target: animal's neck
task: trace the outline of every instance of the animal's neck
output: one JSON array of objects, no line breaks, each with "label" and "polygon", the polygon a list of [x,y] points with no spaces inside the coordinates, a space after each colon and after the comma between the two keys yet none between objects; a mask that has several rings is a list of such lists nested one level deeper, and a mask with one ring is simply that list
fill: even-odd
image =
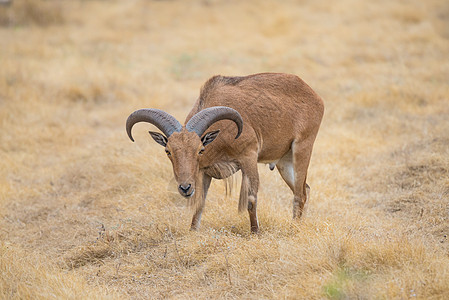
[{"label": "animal's neck", "polygon": [[213,164],[209,166],[202,168],[206,174],[216,179],[223,179],[228,177],[240,170],[240,167],[237,162],[231,161],[221,161]]}]

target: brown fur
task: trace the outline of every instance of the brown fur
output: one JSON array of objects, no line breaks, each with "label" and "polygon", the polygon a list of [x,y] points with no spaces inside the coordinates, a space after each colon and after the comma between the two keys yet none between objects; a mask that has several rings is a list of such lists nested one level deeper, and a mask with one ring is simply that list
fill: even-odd
[{"label": "brown fur", "polygon": [[210,127],[208,131],[220,130],[220,134],[211,144],[206,146],[203,154],[198,154],[201,144],[199,137],[185,130],[168,137],[167,147],[173,154],[170,158],[173,164],[175,176],[179,184],[192,184],[197,192],[194,199],[196,212],[192,221],[192,229],[198,228],[205,199],[211,178],[224,179],[241,169],[242,181],[239,204],[239,212],[248,208],[252,232],[258,232],[258,226],[256,210],[259,181],[257,163],[275,163],[282,177],[294,192],[293,217],[301,217],[307,197],[306,179],[312,148],[323,116],[324,108],[322,100],[309,86],[296,76],[287,74],[263,73],[242,77],[232,77],[214,76],[205,83],[195,104],[185,121],[187,123],[193,115],[205,108],[216,106],[228,106],[238,111],[242,117],[244,124],[241,136],[235,140],[237,130],[233,121],[225,120],[217,122]]}]

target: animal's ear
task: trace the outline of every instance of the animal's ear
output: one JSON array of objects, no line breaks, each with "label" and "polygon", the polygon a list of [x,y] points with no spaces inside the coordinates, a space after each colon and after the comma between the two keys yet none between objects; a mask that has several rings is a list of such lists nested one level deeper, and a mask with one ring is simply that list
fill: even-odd
[{"label": "animal's ear", "polygon": [[150,134],[153,139],[159,144],[165,147],[167,143],[167,139],[163,134],[156,132],[149,131]]},{"label": "animal's ear", "polygon": [[212,131],[205,134],[201,139],[203,146],[205,146],[214,141],[215,139],[218,135],[220,131],[221,130],[215,130],[217,131]]}]

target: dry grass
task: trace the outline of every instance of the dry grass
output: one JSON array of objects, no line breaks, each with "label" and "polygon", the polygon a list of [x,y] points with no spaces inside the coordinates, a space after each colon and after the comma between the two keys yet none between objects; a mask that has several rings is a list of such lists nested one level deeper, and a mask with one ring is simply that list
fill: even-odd
[{"label": "dry grass", "polygon": [[[449,67],[448,4],[444,1],[350,1],[242,1],[16,1],[9,7],[0,7],[0,62],[0,270],[0,298],[316,298],[347,299],[398,298],[443,299],[449,297],[449,121]],[[260,218],[262,234],[250,236],[248,216],[237,214],[237,194],[226,198],[223,184],[213,182],[200,232],[188,232],[191,214],[173,190],[172,169],[162,149],[148,138],[145,125],[135,125],[136,144],[129,143],[123,126],[127,116],[136,108],[155,107],[166,110],[182,120],[197,97],[201,84],[213,74],[242,75],[266,71],[294,73],[306,80],[325,100],[326,112],[310,166],[309,183],[312,189],[307,215],[299,223],[291,220],[291,193],[278,174],[261,165]]]},{"label": "dry grass", "polygon": [[23,26],[28,26],[32,25],[37,26],[46,26],[58,24],[62,24],[64,21],[64,13],[61,4],[55,0],[3,0],[0,3],[0,26],[18,27]]},{"label": "dry grass", "polygon": [[102,287],[98,287],[94,288],[88,285],[86,281],[75,274],[71,274],[60,269],[53,265],[47,258],[37,254],[32,255],[25,251],[9,244],[0,244],[0,270],[2,275],[0,278],[0,298],[5,299],[102,299],[119,298],[117,294]]}]

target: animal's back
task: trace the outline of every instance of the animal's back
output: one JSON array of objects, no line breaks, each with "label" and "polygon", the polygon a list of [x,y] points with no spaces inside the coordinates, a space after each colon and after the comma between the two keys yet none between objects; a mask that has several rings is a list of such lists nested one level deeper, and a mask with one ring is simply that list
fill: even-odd
[{"label": "animal's back", "polygon": [[[205,83],[201,90],[200,96],[187,119],[204,108],[216,106],[227,106],[236,109],[241,115],[244,121],[244,134],[242,137],[247,139],[252,136],[258,139],[260,161],[272,161],[271,155],[288,151],[293,140],[299,135],[304,138],[310,134],[316,134],[323,114],[323,104],[321,98],[303,81],[295,75],[276,73],[262,73],[243,77],[234,77],[214,76]],[[250,129],[254,131],[245,134]]]}]

